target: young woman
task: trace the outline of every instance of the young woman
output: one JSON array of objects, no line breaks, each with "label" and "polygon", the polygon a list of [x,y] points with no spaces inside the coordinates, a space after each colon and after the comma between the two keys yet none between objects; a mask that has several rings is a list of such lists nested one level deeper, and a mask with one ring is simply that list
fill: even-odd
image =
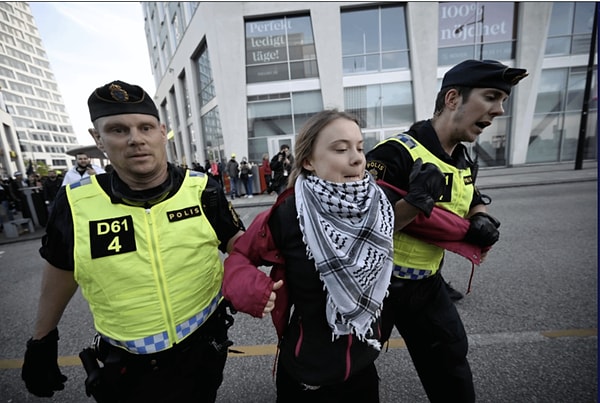
[{"label": "young woman", "polygon": [[[295,160],[287,190],[280,195],[272,208],[260,214],[247,231],[236,243],[233,251],[225,262],[224,295],[239,310],[260,318],[271,312],[279,338],[279,357],[276,380],[278,402],[379,402],[378,377],[374,362],[380,351],[380,312],[392,272],[392,237],[394,217],[391,205],[370,174],[365,170],[366,162],[363,150],[363,137],[356,118],[344,112],[325,110],[309,119],[300,132],[295,147]],[[270,278],[256,267],[262,265],[273,266]]]}]

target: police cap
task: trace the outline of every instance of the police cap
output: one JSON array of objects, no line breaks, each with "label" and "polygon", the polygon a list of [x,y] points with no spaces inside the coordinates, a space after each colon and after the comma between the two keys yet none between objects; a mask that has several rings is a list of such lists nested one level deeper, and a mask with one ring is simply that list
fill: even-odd
[{"label": "police cap", "polygon": [[443,79],[441,87],[458,86],[477,88],[496,88],[510,94],[512,87],[528,75],[527,70],[518,68],[512,68],[494,60],[465,60],[452,68],[446,73]]},{"label": "police cap", "polygon": [[144,114],[151,115],[160,120],[157,108],[151,97],[139,86],[130,84],[117,80],[98,88],[92,93],[88,99],[88,106],[92,122],[101,117],[124,114]]}]

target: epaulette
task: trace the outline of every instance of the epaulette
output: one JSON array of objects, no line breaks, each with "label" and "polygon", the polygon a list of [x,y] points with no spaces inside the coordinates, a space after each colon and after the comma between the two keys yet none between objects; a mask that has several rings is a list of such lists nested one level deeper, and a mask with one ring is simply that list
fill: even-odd
[{"label": "epaulette", "polygon": [[405,133],[400,133],[396,136],[398,140],[399,140],[403,143],[408,147],[412,149],[413,148],[417,146],[417,144],[415,141],[408,133],[404,132]]},{"label": "epaulette", "polygon": [[205,173],[197,171],[194,171],[190,170],[189,173],[190,176],[196,176],[201,177],[205,176]]},{"label": "epaulette", "polygon": [[91,177],[88,176],[88,177],[83,178],[80,180],[76,182],[69,185],[71,189],[74,189],[81,186],[88,185],[92,183]]}]

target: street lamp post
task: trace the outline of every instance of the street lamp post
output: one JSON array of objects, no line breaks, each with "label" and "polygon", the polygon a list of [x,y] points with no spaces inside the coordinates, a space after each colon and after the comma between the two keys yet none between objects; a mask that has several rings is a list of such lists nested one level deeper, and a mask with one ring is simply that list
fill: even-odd
[{"label": "street lamp post", "polygon": [[594,11],[593,23],[591,37],[590,48],[588,58],[588,63],[586,73],[586,81],[584,91],[582,110],[580,121],[580,125],[576,151],[575,166],[575,170],[579,170],[582,169],[582,164],[584,153],[585,142],[587,127],[591,87],[593,76],[593,69],[596,46],[597,24],[598,13],[599,13],[598,5],[596,5]]},{"label": "street lamp post", "polygon": [[[480,43],[479,60],[483,60],[483,56],[484,34],[484,14],[485,6],[482,4],[480,13],[482,17],[478,20],[463,24],[462,24],[454,30],[454,34],[458,34],[462,32],[464,28],[470,25],[481,23],[480,30]],[[475,41],[475,34],[474,36],[474,43]]]}]

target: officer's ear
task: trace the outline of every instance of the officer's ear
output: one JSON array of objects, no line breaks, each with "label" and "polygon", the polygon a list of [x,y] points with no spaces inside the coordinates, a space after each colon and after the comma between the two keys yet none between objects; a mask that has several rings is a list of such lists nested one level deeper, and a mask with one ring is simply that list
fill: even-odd
[{"label": "officer's ear", "polygon": [[88,133],[91,135],[95,142],[98,148],[102,151],[104,151],[102,140],[100,134],[99,136],[99,132],[94,128],[88,128]]},{"label": "officer's ear", "polygon": [[457,89],[453,88],[451,88],[446,92],[445,97],[445,107],[451,110],[455,110],[462,96]]}]

